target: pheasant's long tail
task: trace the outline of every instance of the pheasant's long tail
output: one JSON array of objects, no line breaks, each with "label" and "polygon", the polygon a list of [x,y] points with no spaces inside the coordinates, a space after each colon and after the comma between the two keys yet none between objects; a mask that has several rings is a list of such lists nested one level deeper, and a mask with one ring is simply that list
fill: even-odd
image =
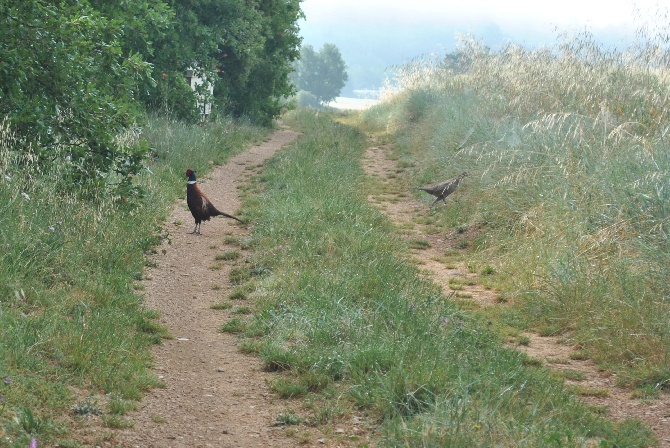
[{"label": "pheasant's long tail", "polygon": [[244,224],[244,221],[234,216],[221,211],[217,210],[217,215],[220,215],[229,218],[234,219]]}]

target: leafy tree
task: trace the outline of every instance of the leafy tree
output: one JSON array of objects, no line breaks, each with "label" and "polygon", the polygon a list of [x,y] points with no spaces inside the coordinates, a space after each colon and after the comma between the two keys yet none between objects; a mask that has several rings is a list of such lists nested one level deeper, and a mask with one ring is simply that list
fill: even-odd
[{"label": "leafy tree", "polygon": [[317,101],[324,103],[330,102],[338,96],[348,79],[346,67],[339,50],[334,44],[324,44],[320,51],[316,53],[312,45],[304,45],[300,51],[300,58],[294,65],[294,71],[292,79],[298,89],[313,94]]},{"label": "leafy tree", "polygon": [[[295,93],[293,85],[290,81],[289,76],[292,70],[292,62],[299,57],[300,38],[297,22],[303,15],[300,6],[300,0],[262,0],[257,2],[255,26],[259,32],[259,46],[254,48],[257,52],[252,56],[242,56],[239,50],[225,43],[220,48],[220,96],[234,116],[246,116],[259,123],[269,125],[272,118],[279,114],[281,107],[281,98],[289,96]],[[243,70],[237,69],[240,57],[244,60]]]},{"label": "leafy tree", "polygon": [[246,116],[260,124],[269,124],[280,111],[280,99],[295,92],[288,78],[292,63],[299,55],[298,19],[302,16],[299,0],[72,0],[36,0],[0,1],[0,116],[7,117],[16,133],[37,156],[41,168],[53,161],[62,161],[76,180],[103,181],[111,172],[130,177],[141,169],[146,147],[124,145],[117,137],[142,120],[145,107],[151,110],[168,110],[179,118],[197,120],[196,96],[184,80],[185,70],[194,67],[199,75],[215,82],[215,95],[224,112],[236,116]]},{"label": "leafy tree", "polygon": [[85,2],[65,1],[58,3],[40,0],[23,0],[19,2],[0,2],[0,114],[8,118],[12,127],[45,168],[47,162],[58,160],[68,167],[67,171],[80,181],[92,181],[111,172],[130,175],[140,170],[144,149],[126,146],[115,141],[117,136],[132,126],[140,118],[141,110],[136,100],[139,82],[149,79],[150,68],[137,53],[122,54],[122,31],[118,23],[105,17]]},{"label": "leafy tree", "polygon": [[158,85],[148,91],[147,102],[153,109],[159,109],[166,105],[184,119],[188,117],[188,109],[195,104],[188,101],[194,99],[182,85],[183,71],[190,67],[198,68],[200,75],[215,81],[215,97],[222,111],[238,117],[247,117],[258,123],[267,124],[280,112],[280,98],[293,93],[293,87],[288,78],[291,69],[291,62],[299,56],[300,37],[296,21],[303,16],[300,6],[300,0],[259,0],[251,1],[229,0],[168,0],[175,15],[174,27],[155,41],[156,54],[148,59],[154,66],[154,75]]}]

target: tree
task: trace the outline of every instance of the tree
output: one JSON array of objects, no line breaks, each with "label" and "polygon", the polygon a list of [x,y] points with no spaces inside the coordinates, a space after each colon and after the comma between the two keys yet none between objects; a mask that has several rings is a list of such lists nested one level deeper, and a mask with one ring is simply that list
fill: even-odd
[{"label": "tree", "polygon": [[181,118],[195,121],[198,117],[197,97],[184,79],[186,70],[193,67],[201,77],[215,81],[215,95],[224,112],[236,116],[244,116],[267,126],[280,111],[280,99],[295,92],[288,78],[292,63],[299,55],[298,19],[303,16],[299,0],[86,0],[38,0],[0,1],[0,117],[8,117],[11,128],[37,159],[40,170],[57,161],[75,181],[93,180],[99,186],[114,172],[128,179],[141,169],[147,148],[140,145],[131,146],[118,137],[142,121],[145,110],[169,110]]},{"label": "tree", "polygon": [[7,117],[12,128],[40,164],[40,169],[47,169],[49,163],[60,162],[64,175],[71,176],[70,182],[82,183],[94,182],[112,172],[126,176],[139,172],[145,148],[127,146],[117,141],[117,137],[136,123],[141,115],[141,108],[137,100],[138,85],[149,78],[150,68],[137,53],[122,54],[122,31],[118,22],[109,19],[94,9],[86,2],[73,1],[54,2],[42,0],[24,0],[20,2],[0,2],[0,115]]},{"label": "tree", "polygon": [[346,67],[339,50],[335,45],[326,43],[317,54],[311,45],[304,45],[300,51],[300,59],[294,63],[294,71],[292,75],[292,79],[298,90],[305,91],[313,95],[321,103],[328,103],[337,97],[348,80],[348,76],[346,72]]},{"label": "tree", "polygon": [[154,65],[154,76],[157,81],[157,86],[147,91],[146,100],[152,109],[160,109],[167,103],[169,108],[183,118],[190,118],[193,97],[184,88],[182,80],[184,71],[188,68],[197,68],[202,76],[215,81],[214,96],[222,111],[237,117],[247,117],[260,124],[267,125],[280,113],[280,97],[292,94],[293,87],[288,78],[292,63],[299,55],[300,38],[297,22],[303,15],[300,6],[300,0],[259,0],[251,1],[229,0],[167,0],[175,14],[174,26],[154,42],[155,52],[148,60]]},{"label": "tree", "polygon": [[[236,72],[234,61],[225,56],[219,59],[222,68],[220,72],[221,81],[218,85],[223,85],[220,98],[225,101],[234,116],[246,116],[263,125],[269,125],[273,117],[279,115],[281,108],[281,98],[290,96],[295,93],[294,87],[289,78],[292,68],[292,62],[299,57],[300,38],[297,22],[303,15],[300,5],[300,0],[263,0],[258,2],[256,10],[257,16],[256,26],[262,43],[258,48],[254,56],[247,59],[246,69],[242,76],[230,76],[231,71]],[[231,47],[224,45],[219,54],[230,54]]]}]

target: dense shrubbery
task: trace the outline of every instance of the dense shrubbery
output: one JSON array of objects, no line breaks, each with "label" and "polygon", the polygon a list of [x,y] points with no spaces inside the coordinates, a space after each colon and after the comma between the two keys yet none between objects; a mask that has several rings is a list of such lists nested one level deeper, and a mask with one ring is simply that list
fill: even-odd
[{"label": "dense shrubbery", "polygon": [[193,67],[216,84],[215,97],[222,113],[240,117],[244,116],[267,126],[280,111],[280,98],[294,92],[288,78],[292,62],[298,55],[299,40],[296,23],[301,14],[298,0],[242,3],[235,1],[142,0],[131,2],[109,2],[101,0],[50,2],[42,0],[0,3],[0,104],[0,116],[7,119],[11,128],[21,142],[20,150],[38,159],[40,170],[49,169],[51,161],[58,161],[71,182],[78,184],[93,182],[96,191],[114,176],[116,182],[129,183],[129,177],[140,172],[148,148],[143,145],[129,146],[117,137],[138,127],[146,110],[162,111],[173,117],[194,121],[198,118],[195,97],[184,80],[185,69]]}]

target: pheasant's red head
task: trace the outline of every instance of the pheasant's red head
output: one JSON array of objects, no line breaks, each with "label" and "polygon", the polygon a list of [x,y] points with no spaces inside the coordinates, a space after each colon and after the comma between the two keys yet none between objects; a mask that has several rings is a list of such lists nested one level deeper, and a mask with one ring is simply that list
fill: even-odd
[{"label": "pheasant's red head", "polygon": [[196,181],[196,173],[192,170],[190,168],[188,169],[187,169],[185,174],[188,179],[189,183],[195,183]]}]

